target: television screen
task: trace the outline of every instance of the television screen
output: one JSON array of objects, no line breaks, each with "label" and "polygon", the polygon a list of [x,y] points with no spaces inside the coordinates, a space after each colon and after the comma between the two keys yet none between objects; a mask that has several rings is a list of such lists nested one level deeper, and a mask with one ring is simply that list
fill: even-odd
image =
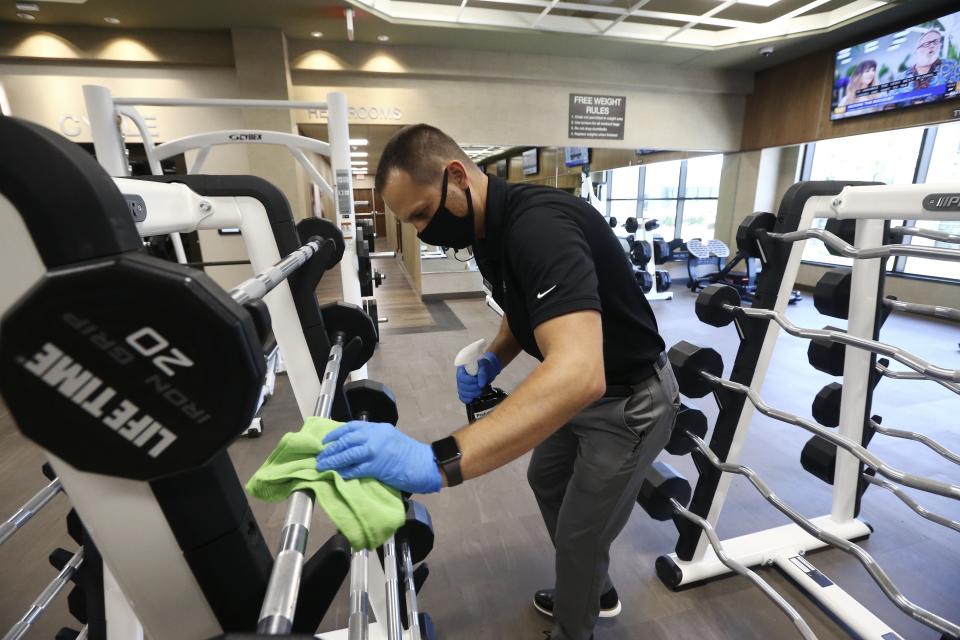
[{"label": "television screen", "polygon": [[527,150],[522,153],[522,163],[523,175],[527,176],[538,174],[538,148],[533,148]]},{"label": "television screen", "polygon": [[564,161],[566,167],[575,167],[589,164],[589,148],[585,147],[564,147]]},{"label": "television screen", "polygon": [[831,116],[833,120],[954,98],[959,95],[958,86],[960,79],[960,11],[935,19],[839,51],[836,55]]}]

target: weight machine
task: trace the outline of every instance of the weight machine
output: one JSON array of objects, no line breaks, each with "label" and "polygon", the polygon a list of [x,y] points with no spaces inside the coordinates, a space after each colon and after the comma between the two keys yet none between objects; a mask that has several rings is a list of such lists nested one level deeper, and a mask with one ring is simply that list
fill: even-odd
[{"label": "weight machine", "polygon": [[[103,621],[80,632],[85,637],[206,639],[255,630],[267,635],[314,631],[349,571],[363,610],[377,617],[375,625],[363,616],[351,622],[350,635],[393,640],[430,638],[429,619],[418,616],[412,569],[401,587],[396,564],[359,563],[341,535],[334,536],[307,562],[304,553],[313,501],[298,493],[290,502],[282,546],[275,561],[267,548],[225,448],[251,420],[265,371],[261,344],[272,329],[271,310],[278,311],[277,341],[299,340],[305,360],[294,365],[300,411],[343,420],[368,410],[348,397],[344,378],[372,357],[377,335],[372,321],[357,307],[338,302],[320,309],[314,294],[317,281],[342,255],[335,239],[314,235],[272,264],[269,241],[252,245],[251,262],[268,267],[227,293],[193,269],[144,255],[134,219],[141,214],[130,202],[142,204],[141,230],[226,223],[251,231],[244,236],[274,239],[269,192],[286,206],[286,232],[295,234],[288,205],[276,189],[254,177],[193,176],[202,196],[184,184],[111,178],[79,148],[44,128],[9,118],[0,118],[0,141],[18,153],[0,154],[0,261],[11,275],[0,287],[0,390],[21,432],[47,451],[56,480],[1,530],[6,537],[62,487],[82,521],[81,546],[10,637],[19,637],[74,572],[94,565],[102,571]],[[407,625],[388,631],[385,621],[395,617],[401,592],[406,592]],[[298,294],[310,297],[318,322],[308,326]],[[320,359],[307,345],[323,341]],[[305,408],[302,398],[315,389],[316,395]],[[309,600],[310,606],[296,608],[297,600]],[[403,552],[404,538],[393,545]]]},{"label": "weight machine", "polygon": [[[140,134],[151,171],[155,175],[162,175],[160,161],[194,150],[199,152],[188,170],[189,174],[199,174],[212,149],[217,146],[259,144],[285,147],[304,169],[314,185],[335,202],[335,218],[346,242],[341,271],[343,300],[358,305],[362,305],[356,251],[353,241],[356,229],[350,157],[347,99],[342,92],[330,92],[325,102],[275,100],[183,98],[119,98],[113,96],[107,87],[86,84],[83,89],[97,159],[110,175],[117,177],[130,175],[120,123],[122,118],[128,118]],[[299,135],[274,131],[244,129],[199,133],[158,144],[154,140],[146,122],[138,110],[137,106],[170,107],[192,107],[252,109],[314,109],[326,113],[330,138],[329,143]],[[335,185],[328,184],[304,152],[312,152],[329,158],[335,177]],[[186,261],[179,235],[174,230],[171,234],[179,262]]]}]

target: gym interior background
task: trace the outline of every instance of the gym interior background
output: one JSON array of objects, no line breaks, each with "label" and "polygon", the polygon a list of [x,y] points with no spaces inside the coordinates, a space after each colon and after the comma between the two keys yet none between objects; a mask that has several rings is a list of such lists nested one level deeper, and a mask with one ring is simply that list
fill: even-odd
[{"label": "gym interior background", "polygon": [[[697,320],[687,283],[702,274],[691,270],[686,241],[718,239],[736,253],[741,222],[755,212],[776,212],[791,184],[812,180],[868,181],[896,185],[960,181],[960,100],[945,100],[847,118],[831,118],[837,101],[836,62],[848,48],[894,34],[940,19],[949,38],[942,55],[958,60],[960,18],[955,1],[792,0],[514,1],[347,2],[294,0],[137,3],[114,0],[10,2],[0,6],[0,107],[4,113],[43,125],[92,152],[93,140],[82,86],[103,85],[116,97],[229,98],[322,101],[334,90],[347,95],[356,217],[371,222],[377,252],[397,252],[372,262],[387,278],[372,292],[385,323],[369,372],[396,392],[403,429],[424,441],[445,435],[465,421],[453,379],[453,358],[463,345],[494,333],[500,317],[486,304],[482,279],[469,259],[421,244],[411,227],[401,226],[373,189],[373,172],[384,142],[402,126],[425,121],[449,132],[486,171],[514,181],[549,185],[588,197],[624,238],[628,218],[660,222],[642,237],[660,236],[675,254],[641,269],[669,274],[673,297],[652,303],[668,346],[683,339],[714,348],[731,364],[738,346]],[[549,626],[527,605],[528,596],[552,580],[552,554],[533,498],[525,486],[525,457],[496,473],[425,499],[438,535],[421,599],[443,638],[532,638]],[[674,594],[656,578],[655,559],[673,550],[677,531],[637,510],[613,550],[613,572],[626,610],[615,623],[601,622],[597,638],[791,637],[793,626],[743,577],[729,577]],[[955,532],[919,519],[891,494],[871,488],[864,496],[863,514],[876,531],[862,543],[910,598],[950,620],[960,618],[960,554]],[[29,524],[30,531],[0,546],[0,630],[12,626],[53,575],[46,557],[53,548],[72,546],[62,524],[69,503],[61,496]],[[218,130],[270,130],[328,140],[326,115],[315,109],[272,110],[146,106],[140,108],[157,142]],[[807,434],[759,416],[741,457],[808,517],[830,509],[830,489],[798,464]],[[206,173],[259,175],[283,190],[297,220],[320,214],[335,222],[335,201],[314,188],[307,173],[287,151],[257,144],[217,147],[203,166]],[[916,428],[957,450],[956,396],[928,382],[900,381],[877,392],[873,408],[890,424]],[[886,262],[885,294],[907,303],[960,308],[960,263],[903,255]],[[0,514],[12,513],[41,487],[43,452],[19,434],[7,409],[0,403]],[[809,417],[811,400],[831,378],[809,369],[803,341],[781,335],[764,390],[767,402]],[[905,638],[941,637],[895,608],[851,557],[831,549],[816,554],[817,566]],[[882,338],[947,367],[960,370],[957,324],[894,312]],[[290,387],[283,375],[263,412],[264,436],[235,442],[229,452],[244,481],[260,464],[284,432],[300,427]],[[192,251],[215,282],[228,289],[254,274],[239,235],[200,230]],[[837,323],[813,308],[813,289],[828,270],[853,263],[812,241],[806,243],[795,286],[804,298],[786,310],[793,323],[811,327]],[[787,522],[745,485],[734,484],[718,529],[723,539]],[[623,121],[609,137],[573,137],[574,95],[623,97]],[[925,448],[879,439],[870,448],[898,467],[956,483],[956,470]],[[772,568],[758,571],[804,616],[820,639],[849,637],[831,617]],[[52,637],[60,627],[80,627],[61,597],[33,627],[28,637]],[[279,541],[283,507],[251,502],[271,549]],[[343,628],[349,607],[342,593],[320,630]],[[955,521],[960,519],[955,500],[924,495],[924,504]],[[533,369],[534,361],[523,356],[504,375],[507,390]],[[317,289],[322,301],[342,298],[338,277],[331,275]],[[142,158],[143,140],[132,127],[125,131],[132,162]],[[957,235],[960,222],[922,222],[918,227]],[[191,152],[164,165],[165,172],[180,172],[197,157]],[[328,160],[312,158],[326,182],[336,182]],[[688,477],[697,477],[693,461],[671,460]],[[718,415],[712,401],[697,404],[712,422]],[[312,546],[334,530],[322,520]]]}]

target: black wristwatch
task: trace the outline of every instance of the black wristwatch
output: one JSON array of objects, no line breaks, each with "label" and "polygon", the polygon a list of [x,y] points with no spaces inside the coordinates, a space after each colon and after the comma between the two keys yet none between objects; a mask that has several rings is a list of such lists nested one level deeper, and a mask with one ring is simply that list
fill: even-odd
[{"label": "black wristwatch", "polygon": [[462,455],[458,443],[453,435],[447,437],[433,442],[431,445],[436,463],[443,471],[447,479],[447,483],[449,487],[453,487],[462,483],[463,479],[461,471],[460,462]]}]

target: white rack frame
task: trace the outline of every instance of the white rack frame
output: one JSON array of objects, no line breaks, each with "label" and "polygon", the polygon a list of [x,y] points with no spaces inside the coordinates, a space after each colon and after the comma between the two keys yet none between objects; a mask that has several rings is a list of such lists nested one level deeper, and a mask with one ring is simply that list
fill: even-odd
[{"label": "white rack frame", "polygon": [[[827,547],[825,543],[808,534],[794,523],[721,541],[728,555],[746,566],[774,565],[794,580],[800,588],[864,640],[889,640],[901,638],[882,620],[818,571],[804,556],[807,552]],[[856,219],[855,248],[867,249],[884,245],[884,221],[906,219],[929,220],[960,220],[960,211],[938,211],[925,208],[925,201],[931,194],[960,193],[960,184],[923,184],[898,186],[847,186],[836,196],[813,196],[805,202],[798,230],[811,229],[815,219]],[[847,540],[868,537],[873,529],[855,516],[861,462],[851,454],[838,448],[832,496],[831,513],[811,520],[825,530]],[[855,442],[862,442],[869,385],[870,352],[848,347],[845,354],[839,434]],[[872,340],[875,327],[881,259],[853,261],[847,334]],[[716,557],[705,536],[701,534],[693,558],[688,561],[680,560],[675,553],[668,556],[682,573],[677,587],[729,573],[729,569]],[[791,242],[787,265],[777,296],[775,311],[784,314],[798,274],[805,241]],[[750,388],[760,394],[780,330],[778,323],[769,322]],[[755,410],[753,403],[744,402],[725,462],[739,463]],[[714,527],[719,520],[732,479],[732,475],[724,473],[720,477],[706,520]]]}]

